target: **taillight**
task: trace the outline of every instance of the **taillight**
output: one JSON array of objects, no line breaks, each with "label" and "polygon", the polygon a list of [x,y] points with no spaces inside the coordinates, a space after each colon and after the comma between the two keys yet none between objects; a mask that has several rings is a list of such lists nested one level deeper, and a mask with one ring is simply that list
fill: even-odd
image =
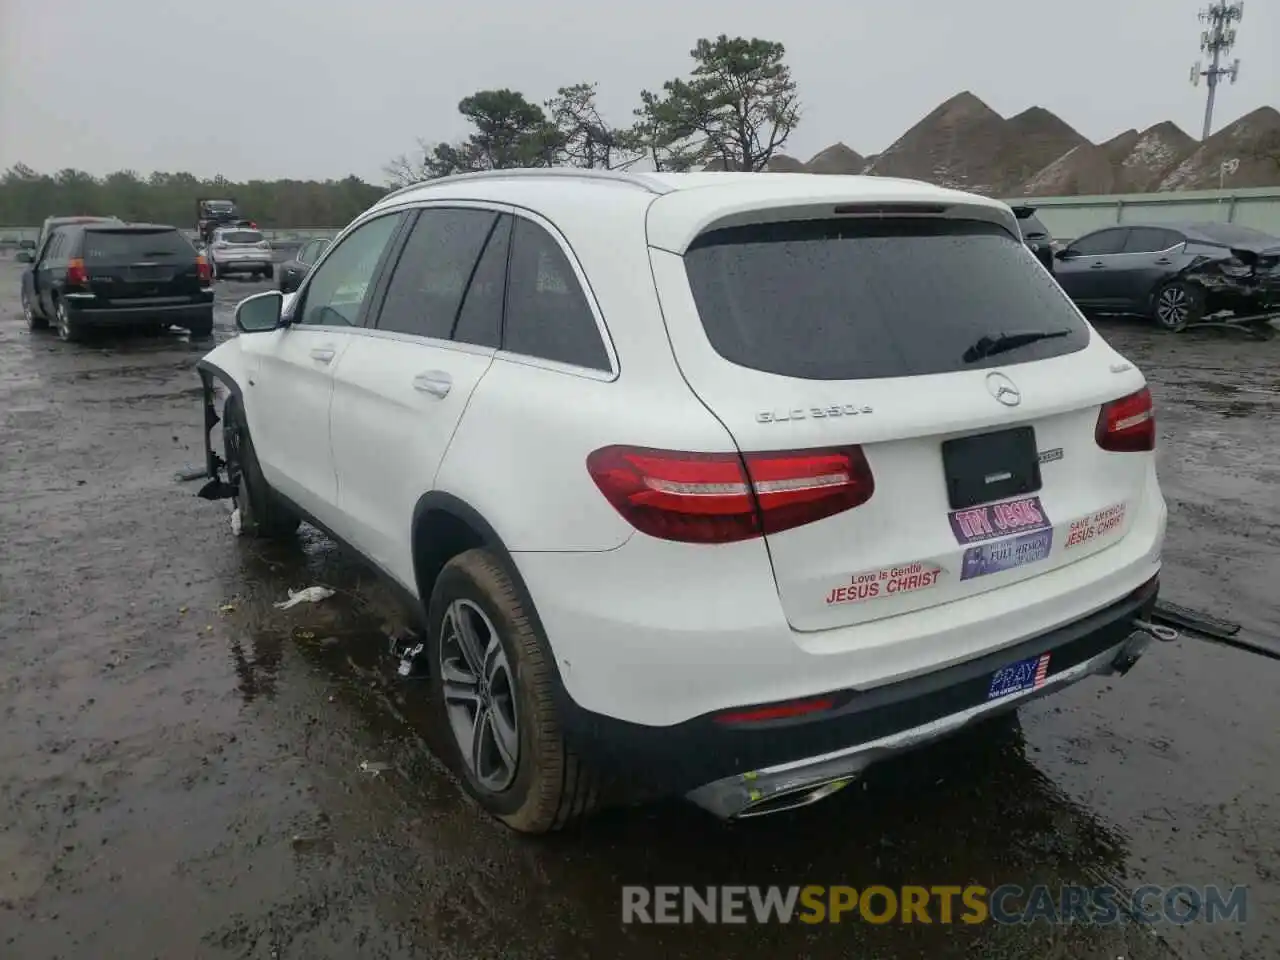
[{"label": "taillight", "polygon": [[1095,435],[1098,446],[1112,452],[1140,452],[1155,450],[1156,429],[1153,405],[1149,389],[1144,387],[1140,391],[1102,405],[1096,425]]},{"label": "taillight", "polygon": [[207,259],[203,254],[198,254],[196,260],[197,273],[200,281],[207,282],[211,280],[211,270]]},{"label": "taillight", "polygon": [[256,246],[261,249],[269,249],[270,245],[266,239],[261,241],[257,242]]},{"label": "taillight", "polygon": [[716,723],[729,725],[738,724],[750,724],[791,719],[829,711],[837,705],[834,697],[820,697],[807,700],[795,701],[739,710],[735,710],[715,715],[713,719]]},{"label": "taillight", "polygon": [[1253,271],[1251,266],[1238,258],[1234,257],[1220,262],[1219,268],[1224,275],[1237,278],[1241,278],[1248,277]]},{"label": "taillight", "polygon": [[81,286],[88,283],[88,276],[83,260],[79,258],[75,258],[68,261],[66,272],[65,281],[68,286]]},{"label": "taillight", "polygon": [[586,466],[598,488],[621,515],[640,531],[661,539],[694,543],[728,543],[779,532],[828,517],[865,503],[875,491],[872,473],[860,447],[765,453],[690,453],[611,445],[591,453]]}]

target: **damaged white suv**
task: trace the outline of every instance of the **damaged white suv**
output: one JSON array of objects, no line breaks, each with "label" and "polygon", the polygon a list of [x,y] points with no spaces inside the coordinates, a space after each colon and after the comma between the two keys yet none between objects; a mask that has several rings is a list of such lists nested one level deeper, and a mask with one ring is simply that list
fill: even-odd
[{"label": "damaged white suv", "polygon": [[722,817],[758,815],[812,802],[846,784],[871,762],[1094,674],[1126,671],[1149,641],[1167,513],[1155,471],[1155,419],[1143,375],[1098,336],[1021,242],[1017,221],[1005,203],[905,180],[775,174],[642,174],[530,169],[447,178],[392,193],[344,230],[291,298],[263,292],[238,306],[239,334],[201,361],[208,432],[219,422],[213,381],[226,385],[221,456],[209,441],[207,498],[236,497],[247,533],[287,536],[307,519],[352,549],[401,587],[423,616],[432,689],[466,786],[492,814],[520,831],[547,832],[590,810],[601,796],[684,795]]}]

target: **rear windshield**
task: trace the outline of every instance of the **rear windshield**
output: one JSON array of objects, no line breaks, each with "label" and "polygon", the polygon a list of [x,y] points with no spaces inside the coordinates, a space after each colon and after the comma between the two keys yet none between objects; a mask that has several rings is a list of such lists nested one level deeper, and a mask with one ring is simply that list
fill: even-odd
[{"label": "rear windshield", "polygon": [[177,230],[151,231],[109,231],[100,229],[85,231],[83,258],[91,260],[125,259],[141,260],[191,257],[194,253],[194,247]]},{"label": "rear windshield", "polygon": [[244,230],[242,231],[227,231],[220,234],[220,239],[226,243],[237,244],[255,244],[264,240],[263,233],[255,231]]},{"label": "rear windshield", "polygon": [[206,201],[203,205],[205,210],[214,213],[226,213],[234,210],[234,204],[229,201]]},{"label": "rear windshield", "polygon": [[[941,373],[1031,361],[1075,352],[1087,344],[1090,333],[1067,298],[1024,246],[996,225],[974,221],[901,219],[789,222],[724,229],[701,236],[684,256],[692,291],[710,343],[725,359],[745,367],[791,377],[822,380],[881,378]],[[1060,334],[987,356],[974,357],[971,350],[981,339],[1028,333]]]},{"label": "rear windshield", "polygon": [[1048,236],[1048,230],[1040,220],[1034,216],[1018,220],[1018,224],[1022,233],[1023,237],[1041,237]]}]

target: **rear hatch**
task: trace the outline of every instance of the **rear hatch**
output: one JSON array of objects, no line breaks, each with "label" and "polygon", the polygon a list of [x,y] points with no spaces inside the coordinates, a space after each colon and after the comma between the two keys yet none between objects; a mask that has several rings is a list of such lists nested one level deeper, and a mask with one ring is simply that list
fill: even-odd
[{"label": "rear hatch", "polygon": [[[1144,489],[1151,455],[1141,455],[1154,428],[1142,376],[1100,340],[1015,235],[998,222],[939,215],[830,217],[748,224],[702,233],[683,254],[651,248],[651,260],[676,357],[692,389],[726,426],[750,466],[753,451],[787,451],[768,468],[785,472],[787,455],[828,450],[857,477],[859,505],[773,531],[765,520],[765,536],[784,613],[795,630],[818,630],[876,620],[954,601],[1043,575],[1112,546],[1124,536]],[[1095,435],[1104,403],[1136,394],[1136,399],[1108,407],[1103,419],[1122,434],[1107,445],[1139,452],[1104,451]],[[675,194],[654,202],[649,222],[679,198]],[[757,502],[767,500],[757,479]]]},{"label": "rear hatch", "polygon": [[90,288],[95,295],[112,305],[126,307],[144,304],[183,303],[199,297],[203,285],[199,274],[196,251],[189,241],[172,227],[122,225],[117,227],[95,226],[85,230],[82,254]]},{"label": "rear hatch", "polygon": [[266,259],[269,253],[270,246],[264,235],[259,231],[247,229],[239,230],[224,230],[220,232],[213,246],[218,259],[225,260],[245,259],[260,260]]}]

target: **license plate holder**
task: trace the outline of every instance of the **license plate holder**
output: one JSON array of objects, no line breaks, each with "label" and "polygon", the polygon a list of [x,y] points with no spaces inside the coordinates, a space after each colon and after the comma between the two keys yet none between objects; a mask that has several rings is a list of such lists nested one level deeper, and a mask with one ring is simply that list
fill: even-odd
[{"label": "license plate holder", "polygon": [[982,434],[950,439],[942,443],[942,458],[950,508],[956,510],[1036,492],[1042,487],[1037,444],[1033,426],[1024,426]]},{"label": "license plate holder", "polygon": [[986,698],[990,702],[1041,688],[1047,683],[1051,655],[1047,652],[1038,656],[1027,658],[1005,666],[997,670],[992,674]]}]

